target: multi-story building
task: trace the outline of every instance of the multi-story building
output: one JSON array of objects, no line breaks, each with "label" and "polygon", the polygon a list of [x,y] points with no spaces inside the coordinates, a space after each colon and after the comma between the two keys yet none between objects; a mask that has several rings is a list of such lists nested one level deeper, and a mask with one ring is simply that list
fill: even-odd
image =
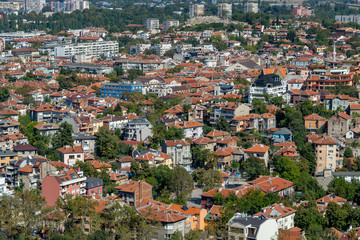
[{"label": "multi-story building", "polygon": [[169,19],[171,20],[165,20],[163,26],[164,30],[167,30],[172,27],[176,27],[175,28],[179,26],[179,20]]},{"label": "multi-story building", "polygon": [[155,59],[133,59],[127,58],[129,59],[124,59],[116,60],[115,62],[115,66],[118,66],[122,68],[126,71],[130,70],[131,69],[135,69],[140,70],[144,72],[148,71],[152,71],[164,69],[164,65],[163,61]]},{"label": "multi-story building", "polygon": [[109,57],[118,52],[119,50],[119,46],[117,42],[115,41],[95,41],[97,42],[75,43],[77,44],[64,45],[55,47],[55,56],[62,57],[71,57],[84,56],[84,61],[81,62],[90,62],[91,58],[95,57],[97,58],[102,56]]},{"label": "multi-story building", "polygon": [[244,116],[249,114],[250,113],[250,109],[249,105],[240,103],[229,102],[224,104],[220,104],[212,106],[210,114],[210,124],[215,126],[216,122],[216,121],[220,120],[221,117],[223,117],[229,122],[235,118],[239,116]]},{"label": "multi-story building", "polygon": [[315,150],[316,163],[315,172],[316,175],[329,176],[332,174],[330,173],[334,171],[337,169],[342,167],[342,161],[340,157],[339,158],[339,153],[336,140],[332,137],[328,136],[320,136],[318,137],[312,137],[312,143],[314,144]]},{"label": "multi-story building", "polygon": [[172,239],[173,233],[178,233],[182,236],[191,230],[191,226],[185,221],[191,217],[175,210],[169,209],[167,205],[161,203],[156,201],[148,201],[146,205],[144,204],[140,207],[136,209],[139,213],[143,215],[147,221],[156,223],[160,222],[159,227],[153,234],[150,238],[151,239],[168,240]]},{"label": "multi-story building", "polygon": [[0,122],[0,135],[8,135],[17,134],[19,133],[19,129],[20,123],[10,118],[6,118],[8,119],[1,119]]},{"label": "multi-story building", "polygon": [[245,155],[245,159],[249,158],[250,157],[256,157],[261,159],[264,160],[265,166],[267,166],[269,159],[269,147],[265,145],[261,144],[259,144],[244,150]]},{"label": "multi-story building", "polygon": [[86,153],[95,153],[96,151],[96,141],[97,137],[93,135],[89,134],[79,133],[73,133],[72,135],[74,143],[73,145],[76,146],[81,146],[85,154]]},{"label": "multi-story building", "polygon": [[305,128],[311,131],[315,131],[319,129],[322,129],[325,125],[327,121],[326,119],[322,117],[317,114],[314,113],[304,117],[304,120]]},{"label": "multi-story building", "polygon": [[312,9],[311,11],[308,7],[298,6],[294,8],[292,13],[295,18],[310,17],[312,14]]},{"label": "multi-story building", "polygon": [[258,11],[258,3],[254,3],[249,2],[245,3],[244,10],[245,13],[257,13]]},{"label": "multi-story building", "polygon": [[187,142],[183,140],[167,140],[162,143],[162,152],[163,152],[172,156],[173,156],[175,166],[176,165],[180,165],[184,167],[185,169],[190,170],[191,160],[191,158],[190,143]]},{"label": "multi-story building", "polygon": [[356,14],[358,15],[336,15],[335,18],[336,22],[350,23],[352,22],[360,24],[360,14]]},{"label": "multi-story building", "polygon": [[148,140],[149,137],[152,136],[152,124],[145,118],[141,117],[139,118],[133,119],[127,123],[124,127],[124,131],[123,135],[125,140],[140,141],[144,141]]},{"label": "multi-story building", "polygon": [[295,193],[294,183],[286,180],[279,177],[262,176],[248,183],[250,184],[257,188],[265,193],[271,193],[276,194],[280,197],[282,198],[287,196],[291,196]]},{"label": "multi-story building", "polygon": [[86,177],[83,177],[82,174],[78,173],[73,169],[65,171],[60,171],[53,173],[55,174],[50,174],[43,179],[42,184],[42,196],[45,198],[47,206],[54,206],[59,197],[63,197],[68,194],[78,196],[86,194],[86,182],[85,184]]},{"label": "multi-story building", "polygon": [[39,132],[41,136],[54,136],[59,129],[59,125],[58,125],[54,123],[40,122],[34,126],[35,131]]},{"label": "multi-story building", "polygon": [[228,224],[228,233],[229,239],[244,239],[265,240],[269,240],[276,239],[278,234],[278,225],[275,219],[269,218],[263,219],[265,218],[261,218],[254,216],[249,216],[243,213],[237,213],[229,220]]},{"label": "multi-story building", "polygon": [[275,74],[269,74],[263,75],[263,74],[259,76],[259,77],[253,84],[249,86],[248,90],[249,94],[249,103],[252,103],[253,98],[254,99],[258,99],[265,100],[264,95],[265,94],[276,96],[282,96],[286,91],[287,85],[285,81],[281,80],[281,77]]},{"label": "multi-story building", "polygon": [[153,186],[145,181],[144,180],[140,181],[135,181],[131,180],[129,181],[116,187],[115,188],[116,193],[120,199],[121,198],[127,204],[136,208],[140,207],[143,201],[152,199],[152,190]]},{"label": "multi-story building", "polygon": [[6,178],[4,177],[0,177],[0,197],[7,195],[11,195],[13,194],[13,190],[10,190],[7,185],[6,180]]},{"label": "multi-story building", "polygon": [[328,111],[329,110],[336,111],[340,109],[341,111],[345,111],[348,107],[351,102],[358,102],[358,99],[349,97],[348,95],[325,95],[324,100],[324,105]]},{"label": "multi-story building", "polygon": [[327,130],[328,134],[332,136],[337,136],[341,137],[346,135],[346,134],[349,130],[351,126],[351,117],[345,113],[343,112],[341,112],[337,114],[328,119]]},{"label": "multi-story building", "polygon": [[202,4],[192,4],[190,7],[189,12],[190,18],[192,18],[202,16],[204,15],[204,5]]},{"label": "multi-story building", "polygon": [[202,136],[203,132],[203,128],[204,124],[194,121],[183,121],[185,122],[180,122],[176,123],[173,125],[168,125],[175,128],[183,129],[184,131],[185,138],[198,138]]},{"label": "multi-story building", "polygon": [[145,26],[148,30],[152,30],[159,29],[159,19],[149,18],[150,19],[146,19],[144,24]]},{"label": "multi-story building", "polygon": [[63,1],[51,1],[49,4],[52,11],[57,12],[64,12],[62,11],[71,12],[77,10],[83,11],[81,10],[89,9],[89,1],[81,0],[65,0]]},{"label": "multi-story building", "polygon": [[33,12],[33,11],[37,13],[40,13],[42,9],[44,6],[43,2],[40,0],[25,0],[25,11],[26,13]]},{"label": "multi-story building", "polygon": [[17,160],[18,160],[18,156],[17,153],[13,153],[15,152],[8,150],[4,150],[6,151],[0,151],[0,169],[4,168],[5,166],[9,165],[10,161]]},{"label": "multi-story building", "polygon": [[142,85],[140,82],[136,81],[127,81],[129,82],[111,83],[103,83],[100,90],[101,97],[109,97],[122,98],[123,93],[126,92],[130,93],[137,92],[142,92]]},{"label": "multi-story building", "polygon": [[87,177],[85,181],[85,182],[86,195],[91,195],[96,194],[100,196],[102,196],[103,192],[103,179],[99,178]]},{"label": "multi-story building", "polygon": [[48,123],[52,121],[52,116],[53,106],[50,105],[50,104],[46,104],[41,106],[35,107],[30,109],[30,116],[32,121],[35,121],[40,123],[43,122],[48,122]]},{"label": "multi-story building", "polygon": [[218,16],[224,18],[231,18],[232,14],[232,4],[230,3],[231,4],[225,3],[220,3],[222,4],[218,4]]},{"label": "multi-story building", "polygon": [[350,73],[350,69],[346,68],[344,69],[333,69],[329,70],[325,69],[315,69],[311,74],[304,84],[304,88],[315,91],[326,90],[326,89],[336,87],[336,85],[340,84],[342,85],[353,86],[353,82],[352,73]]},{"label": "multi-story building", "polygon": [[84,162],[84,152],[81,146],[71,146],[67,145],[63,147],[55,150],[60,154],[61,160],[64,163],[71,166],[75,164],[77,161]]},{"label": "multi-story building", "polygon": [[270,206],[263,208],[262,211],[255,214],[253,215],[262,218],[270,218],[275,219],[278,225],[278,228],[288,230],[286,229],[290,229],[294,227],[294,220],[296,212],[293,208],[284,206],[281,202],[280,204],[274,204]]}]

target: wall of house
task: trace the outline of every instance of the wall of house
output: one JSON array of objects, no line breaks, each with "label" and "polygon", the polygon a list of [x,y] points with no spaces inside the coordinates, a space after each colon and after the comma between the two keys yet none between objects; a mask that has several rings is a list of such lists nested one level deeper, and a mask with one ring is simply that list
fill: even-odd
[{"label": "wall of house", "polygon": [[60,195],[60,187],[55,177],[50,176],[46,176],[42,182],[42,196],[45,198],[47,207],[48,206],[53,206],[55,205],[57,200]]}]

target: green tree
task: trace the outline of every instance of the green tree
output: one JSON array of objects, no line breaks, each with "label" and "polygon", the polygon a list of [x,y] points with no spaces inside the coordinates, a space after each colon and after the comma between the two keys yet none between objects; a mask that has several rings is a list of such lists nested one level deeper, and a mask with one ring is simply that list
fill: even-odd
[{"label": "green tree", "polygon": [[311,201],[305,205],[301,205],[297,210],[297,212],[295,216],[295,225],[304,230],[307,231],[311,228],[309,227],[316,225],[321,227],[321,228],[325,225],[326,221],[326,219],[318,210],[316,203]]},{"label": "green tree", "polygon": [[253,99],[252,104],[254,112],[254,113],[259,114],[263,114],[267,112],[268,112],[266,108],[266,106],[265,102],[259,99]]},{"label": "green tree", "polygon": [[182,197],[186,200],[193,189],[193,181],[191,175],[187,172],[185,168],[182,167],[178,165],[174,167],[173,172],[171,176],[170,183],[171,188],[170,190],[176,193],[177,197],[181,196]]},{"label": "green tree", "polygon": [[222,131],[231,132],[231,128],[230,125],[225,118],[226,117],[221,116],[219,120],[216,121],[216,126],[214,127],[218,130]]},{"label": "green tree", "polygon": [[193,177],[194,179],[199,185],[203,190],[205,192],[206,192],[216,187],[220,187],[223,179],[219,171],[212,169],[205,170],[204,168],[198,168],[196,172],[193,173]]},{"label": "green tree", "polygon": [[0,90],[0,102],[5,102],[3,101],[9,100],[7,99],[11,96],[10,95],[8,88],[4,87],[1,87]]},{"label": "green tree", "polygon": [[326,210],[327,226],[329,227],[333,227],[341,231],[345,231],[347,230],[349,226],[347,220],[349,213],[344,206],[344,208],[343,208],[339,205],[333,202],[330,202],[327,207]]},{"label": "green tree", "polygon": [[243,160],[240,164],[240,169],[239,169],[242,175],[243,176],[248,180],[253,180],[257,178],[262,175],[269,175],[269,171],[265,165],[264,160],[254,157],[250,157],[244,161]]},{"label": "green tree", "polygon": [[346,147],[344,153],[344,157],[347,158],[352,158],[353,156],[353,152],[351,148],[350,147]]},{"label": "green tree", "polygon": [[55,149],[60,148],[67,145],[72,146],[73,146],[73,139],[72,135],[73,131],[72,125],[66,122],[65,122],[61,124],[59,129],[57,133],[54,135],[52,145],[53,145]]},{"label": "green tree", "polygon": [[130,69],[128,72],[128,78],[129,80],[133,80],[137,78],[139,76],[144,76],[145,74],[140,70],[134,69]]},{"label": "green tree", "polygon": [[118,138],[114,135],[107,129],[105,127],[101,127],[96,135],[97,137],[96,143],[97,147],[97,156],[105,160],[112,159],[116,158],[118,155]]}]

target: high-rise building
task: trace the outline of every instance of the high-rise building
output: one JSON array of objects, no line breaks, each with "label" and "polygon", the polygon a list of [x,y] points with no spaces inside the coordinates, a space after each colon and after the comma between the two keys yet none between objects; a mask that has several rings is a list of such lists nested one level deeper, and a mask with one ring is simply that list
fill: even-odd
[{"label": "high-rise building", "polygon": [[25,0],[25,11],[26,13],[33,12],[33,11],[37,13],[40,13],[42,10],[44,6],[44,4],[42,0]]},{"label": "high-rise building", "polygon": [[145,20],[145,24],[144,24],[147,29],[150,30],[154,30],[159,28],[159,19],[150,18]]},{"label": "high-rise building", "polygon": [[249,3],[245,3],[244,9],[245,13],[257,13],[258,11],[258,3],[253,3],[247,2]]},{"label": "high-rise building", "polygon": [[203,16],[204,14],[204,5],[202,4],[194,4],[190,6],[189,12],[190,18],[198,17],[199,16]]},{"label": "high-rise building", "polygon": [[178,27],[179,25],[179,20],[166,20],[163,25],[164,30],[167,30],[172,27]]},{"label": "high-rise building", "polygon": [[222,18],[231,18],[232,14],[232,4],[225,3],[222,3],[218,4],[218,16]]}]

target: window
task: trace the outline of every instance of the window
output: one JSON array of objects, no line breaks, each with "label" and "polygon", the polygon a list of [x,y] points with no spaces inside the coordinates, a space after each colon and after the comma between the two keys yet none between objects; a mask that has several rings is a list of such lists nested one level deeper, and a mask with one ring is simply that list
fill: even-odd
[{"label": "window", "polygon": [[310,122],[308,128],[311,128],[311,124]]}]

